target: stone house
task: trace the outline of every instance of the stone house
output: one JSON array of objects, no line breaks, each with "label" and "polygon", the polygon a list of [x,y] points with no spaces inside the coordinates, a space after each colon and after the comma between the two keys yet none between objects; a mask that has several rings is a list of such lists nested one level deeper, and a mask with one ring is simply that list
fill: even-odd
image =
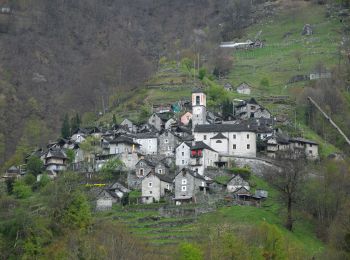
[{"label": "stone house", "polygon": [[308,140],[301,138],[290,138],[279,133],[277,133],[266,139],[267,148],[266,149],[268,157],[275,158],[277,153],[281,152],[290,153],[288,156],[292,156],[295,158],[302,156],[306,156],[306,158],[310,160],[314,160],[319,158],[319,154],[318,150],[319,146],[315,141]]},{"label": "stone house", "polygon": [[132,153],[139,152],[140,148],[140,144],[133,141],[134,140],[130,137],[124,136],[120,136],[114,139],[109,142],[109,153],[110,155],[126,153]]},{"label": "stone house", "polygon": [[190,164],[191,156],[191,152],[192,142],[182,142],[176,147],[176,151],[175,155],[176,159],[175,162],[176,166],[182,168],[187,166]]},{"label": "stone house", "polygon": [[152,171],[156,170],[155,169],[156,164],[155,163],[150,161],[146,159],[140,159],[135,166],[135,171],[136,175],[138,178],[142,178],[148,174]]},{"label": "stone house", "polygon": [[257,118],[271,118],[271,113],[266,109],[257,103],[257,101],[253,98],[249,99],[251,100],[241,101],[237,104],[234,104],[234,115],[238,118],[242,119]]},{"label": "stone house", "polygon": [[153,171],[149,173],[142,179],[141,188],[142,186],[142,199],[143,203],[148,204],[154,202],[158,202],[167,192],[171,192],[173,189],[173,179],[165,175],[154,173]]},{"label": "stone house", "polygon": [[154,172],[160,175],[168,175],[170,171],[170,169],[169,167],[165,162],[161,161],[157,163],[156,163],[154,168]]},{"label": "stone house", "polygon": [[10,168],[6,170],[5,175],[4,174],[3,178],[19,178],[21,174],[21,171],[20,167],[15,166],[11,166]]},{"label": "stone house", "polygon": [[172,121],[168,121],[171,119],[172,119],[173,114],[171,113],[153,113],[150,117],[147,123],[153,126],[159,131],[164,130],[167,123],[167,127],[170,128],[171,124],[176,120]]},{"label": "stone house", "polygon": [[172,128],[172,132],[177,136],[184,141],[184,140],[188,140],[193,139],[192,134],[192,129],[188,128],[190,127],[181,126],[177,126]]},{"label": "stone house", "polygon": [[159,131],[161,131],[164,127],[164,123],[161,117],[160,117],[158,113],[153,113],[148,120],[148,124],[149,124],[153,126]]},{"label": "stone house", "polygon": [[181,124],[187,126],[189,124],[192,119],[192,113],[188,112],[187,112],[181,116],[180,119]]},{"label": "stone house", "polygon": [[306,158],[311,159],[309,160],[314,160],[319,158],[318,147],[320,146],[316,142],[302,138],[290,138],[289,140],[291,148],[295,151],[298,150],[300,150],[305,154]]},{"label": "stone house", "polygon": [[219,161],[219,153],[201,141],[199,141],[194,144],[191,148],[191,153],[190,168],[201,175],[204,175],[204,172],[207,167],[215,167],[216,165],[215,163]]},{"label": "stone house", "polygon": [[133,125],[133,122],[126,118],[126,119],[123,120],[120,125],[123,126],[127,126],[127,130],[128,129],[130,133],[136,133],[137,129],[137,127],[134,123]]},{"label": "stone house", "polygon": [[158,137],[156,133],[139,133],[134,136],[134,141],[139,144],[141,145],[140,150],[141,153],[147,155],[154,155],[158,154]]},{"label": "stone house", "polygon": [[45,161],[44,164],[46,170],[51,171],[55,171],[56,173],[61,171],[65,171],[66,170],[67,162],[68,161],[67,156],[63,150],[59,149],[50,149],[46,154],[44,160]]},{"label": "stone house", "polygon": [[174,180],[175,186],[175,195],[174,200],[177,205],[188,202],[196,202],[196,194],[201,193],[199,192],[206,193],[209,191],[209,179],[187,168],[182,168],[176,175]]},{"label": "stone house", "polygon": [[172,126],[176,124],[177,122],[175,119],[171,118],[165,122],[164,127],[167,131],[168,130],[172,128]]},{"label": "stone house", "polygon": [[247,190],[249,191],[250,190],[250,186],[248,182],[244,180],[241,176],[237,174],[230,179],[227,184],[227,192],[236,192],[234,191],[238,190],[243,187]]},{"label": "stone house", "polygon": [[236,90],[237,90],[237,93],[241,94],[250,95],[251,93],[251,86],[245,82],[241,82],[243,83],[239,84]]},{"label": "stone house", "polygon": [[161,134],[159,136],[159,146],[158,150],[160,155],[169,156],[174,156],[174,150],[178,143],[178,137],[177,137],[170,131],[166,130]]},{"label": "stone house", "polygon": [[[226,156],[237,156],[256,157],[256,129],[248,124],[244,123],[239,124],[228,124],[206,125],[197,125],[194,130],[194,138],[196,142],[203,141],[206,145],[211,146],[211,143],[214,142],[216,146],[217,151],[222,151],[226,152],[227,146],[225,139],[220,135],[219,137],[222,139],[210,139],[215,137],[218,138],[217,134],[221,133],[224,137],[228,138],[228,153],[223,153],[219,155]],[[218,140],[222,142],[217,143]]]},{"label": "stone house", "polygon": [[110,210],[115,203],[121,203],[123,198],[131,191],[119,183],[117,182],[108,187],[104,189],[97,195],[96,202],[96,209],[97,211]]},{"label": "stone house", "polygon": [[224,89],[227,91],[232,92],[233,90],[233,86],[228,82],[227,81],[224,85]]},{"label": "stone house", "polygon": [[96,200],[96,211],[102,211],[111,210],[114,203],[116,203],[117,199],[117,196],[108,190],[104,189],[97,195]]}]

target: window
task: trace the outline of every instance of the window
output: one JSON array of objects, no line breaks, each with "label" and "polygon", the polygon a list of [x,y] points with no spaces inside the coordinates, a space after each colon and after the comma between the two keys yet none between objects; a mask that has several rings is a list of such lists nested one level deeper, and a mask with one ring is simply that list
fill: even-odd
[{"label": "window", "polygon": [[186,185],[187,183],[187,179],[182,179],[182,185]]},{"label": "window", "polygon": [[142,176],[144,175],[144,169],[140,169],[139,171],[139,175]]},{"label": "window", "polygon": [[168,143],[168,139],[164,139],[166,140],[163,142]]},{"label": "window", "polygon": [[222,143],[222,141],[221,140],[217,140],[216,143]]},{"label": "window", "polygon": [[196,96],[196,105],[199,105],[200,103],[200,96]]},{"label": "window", "polygon": [[204,135],[204,140],[207,140],[207,135]]},{"label": "window", "polygon": [[313,154],[313,151],[311,150],[309,150],[309,154]]},{"label": "window", "polygon": [[236,139],[236,134],[233,134],[233,139]]},{"label": "window", "polygon": [[184,157],[184,152],[182,152],[182,156]]},{"label": "window", "polygon": [[184,150],[184,145],[182,147]]},{"label": "window", "polygon": [[250,134],[247,134],[247,138],[248,140],[250,136],[248,135]]},{"label": "window", "polygon": [[169,191],[170,188],[170,185],[168,184],[167,183],[166,187]]},{"label": "window", "polygon": [[140,166],[143,166],[143,162],[142,163],[141,161]]},{"label": "window", "polygon": [[186,164],[185,163],[184,159],[183,161],[182,159],[182,165]]},{"label": "window", "polygon": [[152,191],[151,191],[148,193],[152,194]]},{"label": "window", "polygon": [[250,149],[250,144],[247,144],[247,149]]},{"label": "window", "polygon": [[150,187],[152,187],[152,182],[149,182],[148,185]]},{"label": "window", "polygon": [[188,190],[187,189],[187,187],[185,186],[181,186],[181,190],[184,191]]},{"label": "window", "polygon": [[172,150],[170,145],[169,147],[168,145],[168,151],[171,151]]},{"label": "window", "polygon": [[233,149],[236,149],[236,144],[233,144]]},{"label": "window", "polygon": [[158,173],[161,174],[162,174],[162,169],[158,169]]}]

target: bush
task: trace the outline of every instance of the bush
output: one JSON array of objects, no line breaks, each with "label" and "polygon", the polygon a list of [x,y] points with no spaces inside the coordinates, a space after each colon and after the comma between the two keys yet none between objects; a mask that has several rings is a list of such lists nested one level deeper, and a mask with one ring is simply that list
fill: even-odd
[{"label": "bush", "polygon": [[198,78],[201,80],[203,80],[207,73],[206,69],[204,68],[200,68],[199,71]]},{"label": "bush", "polygon": [[26,174],[24,178],[24,181],[26,185],[32,186],[36,181],[36,177],[32,174]]},{"label": "bush", "polygon": [[26,185],[24,181],[19,180],[17,181],[16,181],[13,187],[13,194],[19,199],[24,199],[30,197],[32,193],[31,187],[27,185]]},{"label": "bush", "polygon": [[181,61],[181,63],[182,67],[183,67],[189,71],[193,68],[193,63],[191,59],[187,58],[183,58]]},{"label": "bush", "polygon": [[183,260],[199,260],[203,259],[203,253],[200,248],[195,245],[188,243],[182,243],[179,247],[178,259]]}]

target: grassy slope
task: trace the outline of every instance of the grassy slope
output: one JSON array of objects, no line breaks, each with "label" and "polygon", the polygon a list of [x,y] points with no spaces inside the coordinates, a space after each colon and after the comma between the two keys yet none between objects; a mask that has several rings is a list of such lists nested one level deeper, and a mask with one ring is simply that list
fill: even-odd
[{"label": "grassy slope", "polygon": [[[255,94],[261,95],[272,94],[293,94],[292,88],[302,87],[304,83],[291,85],[286,87],[288,80],[294,75],[310,73],[318,62],[322,62],[329,69],[336,65],[338,60],[337,49],[341,36],[337,31],[340,26],[338,18],[326,18],[326,11],[324,6],[312,5],[312,7],[308,8],[311,4],[305,3],[291,16],[287,10],[275,17],[264,20],[249,28],[247,32],[247,38],[254,38],[259,31],[263,31],[259,37],[265,41],[265,47],[261,49],[257,49],[249,51],[238,51],[234,52],[235,62],[235,67],[230,76],[231,82],[236,85],[243,81],[250,82],[255,88]],[[312,25],[315,33],[311,36],[301,36],[303,26],[308,23]],[[270,82],[270,86],[266,88],[259,87],[260,82],[263,78],[267,78]],[[300,70],[298,70],[298,63],[293,53],[300,52],[302,57]],[[284,37],[285,33],[289,33],[289,37]]]},{"label": "grassy slope", "polygon": [[[301,217],[296,222],[294,232],[290,232],[283,227],[283,207],[280,202],[278,196],[278,192],[261,179],[253,175],[251,179],[256,185],[255,187],[264,189],[269,192],[269,198],[263,203],[261,208],[242,206],[221,207],[217,211],[199,216],[198,218],[168,218],[152,219],[147,217],[158,217],[159,204],[145,205],[134,205],[123,208],[119,206],[115,207],[111,212],[98,213],[97,218],[109,218],[120,221],[129,227],[132,233],[146,240],[155,245],[162,245],[167,247],[160,247],[160,249],[168,250],[165,248],[175,246],[184,241],[192,241],[200,232],[202,225],[211,225],[228,223],[234,226],[251,225],[258,225],[264,221],[277,226],[288,239],[301,245],[311,256],[323,250],[323,245],[315,236],[312,224]],[[196,205],[189,205],[186,207],[192,207]]]}]

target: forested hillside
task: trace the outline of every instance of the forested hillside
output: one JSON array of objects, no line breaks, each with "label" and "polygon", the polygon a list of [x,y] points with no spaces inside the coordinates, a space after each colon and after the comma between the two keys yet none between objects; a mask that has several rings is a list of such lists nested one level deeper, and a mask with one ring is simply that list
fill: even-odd
[{"label": "forested hillside", "polygon": [[[64,114],[78,112],[85,118],[94,118],[96,114],[116,102],[112,96],[141,86],[157,67],[158,58],[168,55],[174,56],[187,49],[194,47],[199,29],[206,30],[209,34],[207,43],[218,43],[221,39],[231,37],[233,26],[240,28],[254,22],[250,7],[243,3],[238,14],[230,1],[152,1],[98,0],[81,1],[37,0],[23,1],[3,0],[0,4],[1,8],[5,8],[0,14],[0,104],[1,110],[0,163],[14,153],[19,142],[22,147],[17,147],[20,153],[30,146],[37,146],[56,136]],[[262,11],[253,16],[266,15]],[[252,1],[254,6],[263,1]],[[236,20],[226,20],[232,16]]]}]

